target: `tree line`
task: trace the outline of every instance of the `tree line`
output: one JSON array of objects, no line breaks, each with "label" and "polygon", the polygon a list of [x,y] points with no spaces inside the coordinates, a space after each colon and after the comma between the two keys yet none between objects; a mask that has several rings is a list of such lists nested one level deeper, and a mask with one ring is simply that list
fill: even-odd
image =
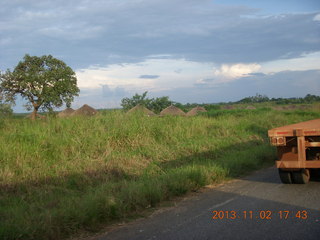
[{"label": "tree line", "polygon": [[209,110],[213,110],[220,109],[220,105],[231,104],[246,104],[263,103],[272,102],[272,103],[285,105],[286,104],[309,104],[317,102],[320,102],[320,96],[308,94],[303,98],[270,98],[265,95],[260,94],[256,94],[255,96],[246,97],[238,101],[225,103],[214,103],[210,104],[204,103],[201,104],[197,103],[188,103],[184,104],[170,100],[168,96],[157,98],[148,98],[147,95],[147,91],[140,95],[137,92],[132,98],[122,98],[121,105],[126,111],[138,105],[142,105],[155,112],[158,113],[168,106],[173,105],[181,109],[186,112],[193,108],[197,106],[201,106]]},{"label": "tree line", "polygon": [[257,103],[272,102],[276,104],[308,104],[318,102],[320,102],[320,96],[319,96],[308,94],[305,97],[301,98],[303,97],[281,98],[270,98],[265,95],[257,94],[254,96],[244,98],[239,101],[235,102],[238,103]]}]

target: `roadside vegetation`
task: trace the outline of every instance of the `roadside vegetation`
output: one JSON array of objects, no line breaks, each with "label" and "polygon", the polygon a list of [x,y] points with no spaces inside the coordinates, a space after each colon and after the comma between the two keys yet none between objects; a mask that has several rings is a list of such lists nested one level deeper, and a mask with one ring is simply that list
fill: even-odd
[{"label": "roadside vegetation", "polygon": [[155,207],[160,202],[183,194],[209,184],[213,184],[245,174],[253,170],[272,165],[275,159],[275,149],[269,145],[267,130],[274,127],[320,117],[318,109],[305,111],[301,110],[279,111],[264,107],[254,109],[218,110],[214,109],[195,117],[148,117],[137,114],[128,115],[120,111],[102,111],[95,117],[49,118],[33,121],[21,118],[0,119],[0,239],[62,239],[72,235],[81,229],[87,231],[96,231],[103,225],[137,216],[145,209]]}]

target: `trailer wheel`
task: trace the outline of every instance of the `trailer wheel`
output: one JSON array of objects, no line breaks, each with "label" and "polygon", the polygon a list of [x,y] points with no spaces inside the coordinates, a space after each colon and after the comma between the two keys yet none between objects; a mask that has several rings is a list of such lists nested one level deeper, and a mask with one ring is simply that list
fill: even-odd
[{"label": "trailer wheel", "polygon": [[286,184],[290,184],[293,183],[292,180],[291,172],[289,171],[285,171],[279,168],[279,175],[282,183]]},{"label": "trailer wheel", "polygon": [[305,184],[309,182],[310,178],[310,171],[307,169],[301,169],[300,171],[296,171],[292,172],[292,179],[293,183],[300,184]]}]

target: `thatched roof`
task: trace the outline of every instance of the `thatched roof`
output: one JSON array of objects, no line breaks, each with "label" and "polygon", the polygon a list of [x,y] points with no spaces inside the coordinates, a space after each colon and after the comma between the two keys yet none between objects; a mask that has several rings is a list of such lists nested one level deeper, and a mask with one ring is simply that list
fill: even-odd
[{"label": "thatched roof", "polygon": [[63,118],[63,117],[67,117],[71,115],[75,110],[71,108],[66,108],[66,109],[60,112],[60,114],[59,112],[57,116]]},{"label": "thatched roof", "polygon": [[253,106],[247,106],[246,109],[253,110],[257,108]]},{"label": "thatched roof", "polygon": [[97,114],[98,112],[98,111],[91,107],[86,104],[85,103],[82,107],[76,110],[72,113],[71,112],[70,116],[93,116]]},{"label": "thatched roof", "polygon": [[194,108],[189,111],[186,115],[189,116],[194,116],[201,112],[207,112],[205,108],[203,107],[198,106]]},{"label": "thatched roof", "polygon": [[160,113],[161,116],[169,115],[180,116],[185,116],[186,114],[180,109],[172,105],[162,110]]},{"label": "thatched roof", "polygon": [[140,112],[148,116],[155,116],[156,114],[147,108],[142,105],[138,104],[127,112],[128,114],[133,113]]}]

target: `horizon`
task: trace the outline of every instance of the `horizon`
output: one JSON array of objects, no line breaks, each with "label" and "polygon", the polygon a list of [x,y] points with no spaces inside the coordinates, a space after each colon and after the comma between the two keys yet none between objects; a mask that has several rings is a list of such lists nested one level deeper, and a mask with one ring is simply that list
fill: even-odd
[{"label": "horizon", "polygon": [[[188,104],[195,105],[232,105],[241,104],[250,106],[251,105],[259,104],[263,104],[267,102],[273,102],[277,105],[297,105],[302,104],[300,105],[311,104],[315,104],[313,103],[284,103],[280,104],[276,103],[276,100],[285,99],[293,100],[297,99],[303,99],[304,97],[298,97],[278,98],[269,98],[268,96],[261,94],[257,94],[254,96],[248,96],[237,101],[220,102],[210,103],[195,103],[197,102],[191,103],[187,103],[183,104],[179,102],[173,102],[173,106],[175,104],[180,104],[184,105]],[[265,97],[266,97],[270,100],[266,101],[260,102],[250,102],[244,103],[246,102],[240,102],[246,98],[252,98],[259,95]],[[97,110],[120,110],[124,108],[121,105],[120,107],[108,108],[94,108]],[[33,110],[22,112],[16,112],[13,107],[13,114],[28,114],[32,113]],[[54,112],[60,112],[68,108],[66,107],[60,107],[62,108],[58,108],[54,109]],[[90,105],[85,103],[77,108],[69,107],[75,110],[81,107],[86,104],[87,105],[91,107]],[[48,111],[43,111],[39,110],[38,113],[48,113]],[[313,95],[311,96],[315,96],[320,98],[320,95]],[[311,94],[307,94],[305,97],[308,95],[310,95]]]},{"label": "horizon", "polygon": [[[4,0],[0,13],[0,70],[13,69],[25,54],[40,56],[49,54],[63,61],[76,72],[80,93],[72,105],[75,109],[86,103],[95,108],[119,108],[121,99],[148,91],[150,98],[168,96],[173,101],[182,103],[193,102],[205,102],[212,103],[234,101],[260,93],[271,98],[303,97],[308,94],[317,95],[320,91],[320,2],[315,0],[298,1],[294,0],[275,1],[231,0],[205,0],[200,2],[195,0],[167,0],[159,1],[135,0],[119,2],[109,0],[103,2],[95,0],[89,2],[84,0],[63,2],[59,0],[53,2],[48,0],[41,1],[33,0],[26,3],[16,1]],[[19,96],[14,112],[25,111],[23,107],[24,102]]]}]

